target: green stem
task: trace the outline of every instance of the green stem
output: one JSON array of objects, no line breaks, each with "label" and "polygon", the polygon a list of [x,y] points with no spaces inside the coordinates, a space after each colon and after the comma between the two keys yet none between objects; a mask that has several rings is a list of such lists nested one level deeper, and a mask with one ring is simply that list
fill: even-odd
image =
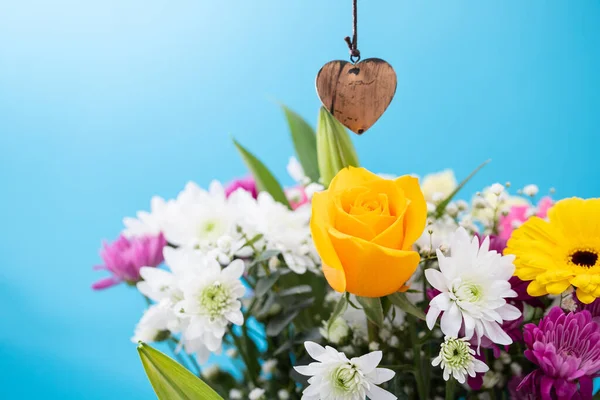
[{"label": "green stem", "polygon": [[372,322],[368,320],[367,329],[368,327],[368,337],[369,343],[370,343],[374,342],[379,343],[379,327]]},{"label": "green stem", "polygon": [[198,372],[198,376],[201,376],[202,372],[202,370],[196,359],[194,355],[186,353],[192,365],[195,367]]},{"label": "green stem", "polygon": [[427,390],[423,379],[422,372],[422,367],[421,350],[418,339],[417,334],[417,322],[414,318],[410,318],[409,325],[411,340],[413,347],[413,355],[415,366],[415,378],[417,385],[417,390],[419,395],[419,399],[427,399],[428,397]]},{"label": "green stem", "polygon": [[230,335],[233,339],[236,347],[237,347],[239,353],[243,360],[250,379],[254,385],[258,387],[258,378],[255,372],[252,367],[248,354],[239,337],[235,335],[232,329],[230,327],[229,331]]},{"label": "green stem", "polygon": [[448,400],[455,400],[454,396],[455,386],[455,379],[451,376],[448,381],[446,383],[446,388],[445,399]]}]

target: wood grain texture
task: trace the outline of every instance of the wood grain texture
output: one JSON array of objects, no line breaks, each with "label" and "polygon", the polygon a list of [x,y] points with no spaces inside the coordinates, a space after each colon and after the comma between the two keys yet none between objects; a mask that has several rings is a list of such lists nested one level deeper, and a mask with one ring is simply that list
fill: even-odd
[{"label": "wood grain texture", "polygon": [[367,130],[378,120],[388,107],[395,94],[397,83],[396,75],[391,65],[381,59],[371,58],[362,61],[356,64],[339,60],[330,62],[324,65],[319,72],[316,79],[317,92],[323,104],[335,118],[352,131],[358,134],[362,134]]}]

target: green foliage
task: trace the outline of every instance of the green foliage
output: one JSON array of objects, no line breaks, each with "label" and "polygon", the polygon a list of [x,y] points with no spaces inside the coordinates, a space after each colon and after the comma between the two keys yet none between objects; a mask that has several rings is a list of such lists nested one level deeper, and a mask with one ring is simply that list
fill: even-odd
[{"label": "green foliage", "polygon": [[391,303],[398,307],[407,313],[416,317],[422,320],[426,319],[423,311],[418,307],[414,304],[409,301],[404,293],[397,292],[391,295],[387,296],[387,299],[391,301]]},{"label": "green foliage", "polygon": [[326,187],[340,170],[349,166],[359,167],[358,157],[349,135],[345,127],[338,121],[323,107],[321,106],[317,128],[317,149],[319,170],[322,182]]},{"label": "green foliage", "polygon": [[299,115],[285,106],[282,105],[289,127],[295,150],[298,159],[306,175],[313,182],[318,182],[319,178],[319,173],[317,155],[316,135],[312,127]]},{"label": "green foliage", "polygon": [[274,200],[283,204],[289,208],[291,208],[289,203],[281,186],[274,176],[264,164],[244,147],[235,140],[233,140],[235,146],[242,157],[246,165],[251,172],[256,182],[259,191],[264,191],[270,194]]},{"label": "green foliage", "polygon": [[224,400],[214,390],[200,379],[174,360],[164,354],[145,344],[140,342],[138,346],[138,352],[147,375],[159,400],[195,400],[199,399],[208,400]]},{"label": "green foliage", "polygon": [[380,298],[371,298],[355,296],[359,303],[363,308],[366,315],[369,321],[370,321],[379,327],[383,326],[384,315],[382,305]]}]

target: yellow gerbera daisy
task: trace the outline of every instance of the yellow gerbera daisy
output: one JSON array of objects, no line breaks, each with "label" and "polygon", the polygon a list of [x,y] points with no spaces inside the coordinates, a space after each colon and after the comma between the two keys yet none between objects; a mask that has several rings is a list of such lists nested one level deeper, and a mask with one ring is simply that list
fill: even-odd
[{"label": "yellow gerbera daisy", "polygon": [[572,285],[577,288],[576,292],[578,299],[584,303],[590,303],[600,296],[600,199],[590,199],[570,198],[558,202],[548,211],[549,221],[533,216],[511,234],[505,253],[516,255],[515,266],[515,275],[525,281],[531,281],[527,290],[531,296],[540,296],[548,294],[559,295]]}]

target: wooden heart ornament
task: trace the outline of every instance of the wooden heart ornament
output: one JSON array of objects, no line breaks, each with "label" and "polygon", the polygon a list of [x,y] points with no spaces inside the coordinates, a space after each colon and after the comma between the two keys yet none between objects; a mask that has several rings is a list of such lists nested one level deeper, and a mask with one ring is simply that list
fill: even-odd
[{"label": "wooden heart ornament", "polygon": [[316,79],[316,88],[322,103],[338,121],[357,134],[362,134],[372,126],[381,116],[385,111],[395,95],[397,80],[395,72],[390,64],[378,58],[369,58],[355,64],[344,61],[332,61],[324,65],[319,72]]}]

